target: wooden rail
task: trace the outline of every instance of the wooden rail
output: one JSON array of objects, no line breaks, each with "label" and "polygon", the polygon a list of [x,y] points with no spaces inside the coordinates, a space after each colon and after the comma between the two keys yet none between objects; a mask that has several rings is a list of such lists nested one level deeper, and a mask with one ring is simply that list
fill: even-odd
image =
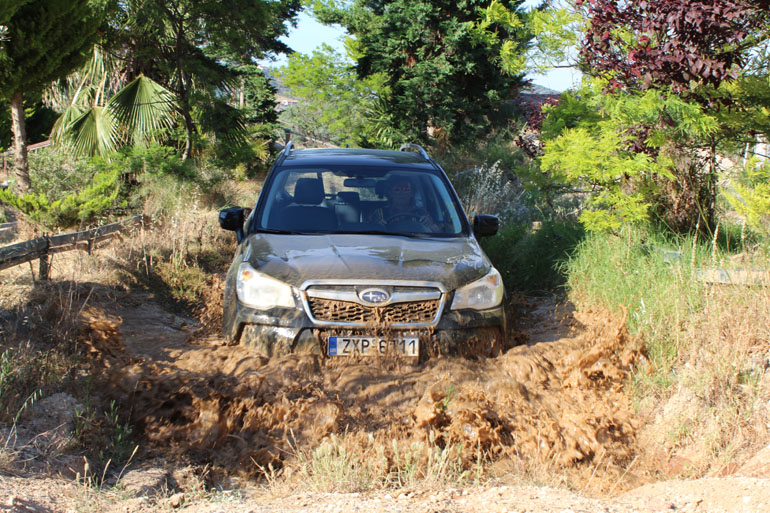
[{"label": "wooden rail", "polygon": [[[696,268],[694,277],[705,283],[715,284],[770,287],[770,271],[759,270],[707,268]],[[681,251],[656,248],[662,252],[664,261],[673,265],[678,264],[681,260]]]},{"label": "wooden rail", "polygon": [[51,254],[79,249],[91,252],[98,243],[111,239],[123,231],[136,225],[144,224],[144,215],[138,215],[113,224],[106,225],[84,231],[51,236],[47,235],[24,242],[7,246],[0,248],[0,270],[8,268],[40,258],[40,279],[48,279],[49,271],[49,258]]}]

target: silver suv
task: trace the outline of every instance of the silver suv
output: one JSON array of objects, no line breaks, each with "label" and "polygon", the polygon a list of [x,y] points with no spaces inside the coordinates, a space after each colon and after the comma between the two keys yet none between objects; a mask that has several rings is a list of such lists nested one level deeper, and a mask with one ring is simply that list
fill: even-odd
[{"label": "silver suv", "polygon": [[499,222],[494,216],[476,215],[471,227],[453,188],[440,166],[418,145],[405,145],[401,151],[350,149],[294,150],[291,141],[271,168],[254,209],[248,214],[241,206],[220,211],[220,227],[237,232],[238,248],[227,276],[224,297],[223,334],[229,341],[252,345],[269,356],[301,351],[317,352],[327,356],[398,354],[422,359],[439,354],[493,355],[505,348],[506,319],[502,278],[478,245],[478,238],[496,234]]}]

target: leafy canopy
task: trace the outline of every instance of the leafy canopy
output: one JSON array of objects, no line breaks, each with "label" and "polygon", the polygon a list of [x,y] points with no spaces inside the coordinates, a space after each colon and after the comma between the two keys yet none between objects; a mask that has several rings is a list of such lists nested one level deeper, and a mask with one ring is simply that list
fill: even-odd
[{"label": "leafy canopy", "polygon": [[[267,52],[286,52],[289,48],[278,38],[288,31],[285,21],[293,19],[299,7],[299,0],[261,1],[233,0],[216,1],[208,0],[129,0],[115,4],[103,42],[105,49],[89,68],[67,82],[61,90],[67,105],[56,132],[60,140],[68,140],[80,154],[105,154],[124,144],[145,144],[152,140],[174,144],[174,128],[181,126],[184,142],[183,158],[189,157],[203,133],[234,147],[248,146],[249,134],[245,127],[249,120],[271,122],[269,97],[273,93],[253,65],[253,59],[265,56]],[[243,100],[259,102],[248,109],[236,99],[237,91],[247,91]]]},{"label": "leafy canopy", "polygon": [[359,80],[351,63],[326,44],[319,50],[315,50],[311,56],[298,53],[292,55],[285,66],[280,69],[281,82],[290,90],[290,94],[299,101],[299,105],[291,106],[281,115],[286,121],[312,137],[342,146],[369,146],[376,141],[388,143],[384,131],[378,131],[380,120],[374,113],[379,99],[387,95],[387,89],[384,85],[385,77],[379,73]]},{"label": "leafy canopy", "polygon": [[[565,95],[565,101],[547,108],[548,114],[543,124],[545,137],[544,154],[540,160],[544,185],[571,184],[587,192],[589,209],[582,213],[581,219],[590,230],[615,230],[625,223],[649,220],[650,208],[659,204],[659,195],[663,183],[677,180],[679,172],[678,150],[691,144],[694,149],[705,144],[719,129],[719,119],[697,102],[688,101],[672,91],[651,90],[643,91],[619,91],[611,95],[602,94],[608,83],[594,79],[576,93]],[[647,127],[641,133],[638,127]]]},{"label": "leafy canopy", "polygon": [[576,0],[576,6],[582,7],[585,18],[589,20],[581,45],[580,51],[585,71],[595,76],[600,75],[610,80],[609,87],[631,87],[670,86],[676,91],[688,90],[691,82],[716,86],[728,79],[736,79],[740,67],[747,62],[749,50],[765,38],[770,14],[770,2],[766,0],[639,0],[620,2],[613,0]]},{"label": "leafy canopy", "polygon": [[[393,0],[387,1],[355,0],[349,4],[330,1],[318,1],[313,4],[315,14],[323,22],[341,24],[355,39],[349,43],[350,54],[355,60],[359,77],[384,76],[389,95],[381,98],[396,143],[433,139],[455,142],[469,142],[492,126],[503,102],[513,96],[522,82],[521,75],[501,73],[499,60],[504,45],[521,53],[530,37],[528,28],[513,19],[520,17],[520,0],[499,1],[479,0]],[[504,20],[490,19],[480,25],[481,12],[494,3],[504,6],[509,14]]]},{"label": "leafy canopy", "polygon": [[29,93],[41,90],[51,82],[65,75],[84,62],[93,43],[97,38],[97,30],[103,21],[105,0],[37,0],[33,2],[17,4],[15,12],[6,22],[7,32],[0,63],[0,98],[9,98],[21,91]]},{"label": "leafy canopy", "polygon": [[749,225],[764,236],[770,239],[770,166],[766,160],[762,162],[756,158],[747,160],[742,178],[731,181],[731,187],[725,191],[725,195],[730,204],[738,213],[744,217]]}]

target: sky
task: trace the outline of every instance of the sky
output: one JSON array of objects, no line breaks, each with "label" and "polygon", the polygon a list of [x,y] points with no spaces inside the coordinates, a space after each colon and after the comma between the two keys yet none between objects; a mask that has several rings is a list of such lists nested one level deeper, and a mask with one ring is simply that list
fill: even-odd
[{"label": "sky", "polygon": [[[327,26],[320,23],[304,12],[299,15],[297,27],[291,29],[289,35],[282,40],[295,51],[305,54],[310,54],[317,48],[326,43],[343,55],[345,54],[343,42],[345,31],[337,26]],[[577,70],[561,68],[552,70],[545,75],[530,75],[529,77],[534,83],[560,92],[575,86],[579,84],[581,74]],[[271,65],[279,65],[285,63],[287,58],[283,57]],[[526,4],[538,4],[537,0],[529,0]]]}]

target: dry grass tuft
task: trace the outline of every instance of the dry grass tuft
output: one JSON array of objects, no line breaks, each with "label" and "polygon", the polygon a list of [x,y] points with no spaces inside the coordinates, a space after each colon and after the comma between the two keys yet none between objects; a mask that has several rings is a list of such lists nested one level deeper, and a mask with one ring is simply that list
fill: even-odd
[{"label": "dry grass tuft", "polygon": [[655,466],[661,466],[667,474],[695,477],[722,472],[730,462],[736,469],[759,449],[770,444],[770,289],[715,286],[706,291],[702,311],[693,313],[682,325],[676,388],[656,409],[644,434],[659,448],[657,454],[650,455]]}]

